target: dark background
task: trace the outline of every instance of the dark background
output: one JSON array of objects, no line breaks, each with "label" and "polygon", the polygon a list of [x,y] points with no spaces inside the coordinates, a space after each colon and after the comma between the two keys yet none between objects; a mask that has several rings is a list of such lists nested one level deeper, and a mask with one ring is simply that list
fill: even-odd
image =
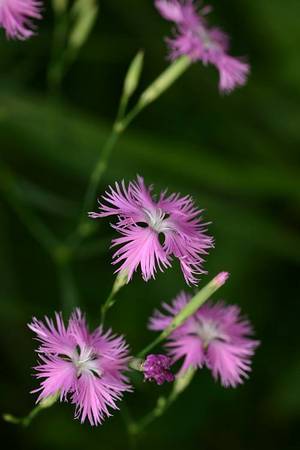
[{"label": "dark background", "polygon": [[[233,55],[248,55],[252,70],[248,85],[228,96],[219,96],[216,70],[196,64],[163,96],[136,120],[117,145],[98,192],[119,178],[132,179],[137,172],[158,189],[165,188],[192,195],[212,224],[209,231],[215,236],[216,246],[207,259],[206,266],[211,277],[221,270],[232,272],[230,280],[215,297],[239,304],[251,319],[262,344],[255,355],[251,379],[238,389],[224,389],[204,370],[198,373],[190,388],[164,416],[148,428],[139,441],[138,448],[202,450],[299,449],[300,384],[299,335],[299,239],[298,228],[300,191],[298,170],[300,137],[299,28],[300,4],[298,0],[231,0],[221,1],[213,0],[214,11],[210,19],[231,34]],[[126,68],[138,49],[145,49],[145,63],[140,91],[166,66],[164,36],[170,33],[170,25],[158,15],[151,0],[102,0],[96,25],[78,57],[64,78],[60,93],[50,93],[46,82],[54,19],[48,3],[36,37],[26,42],[6,41],[2,33],[0,44],[0,138],[1,160],[0,193],[0,253],[1,411],[24,415],[33,407],[35,397],[28,392],[37,384],[31,376],[35,362],[34,343],[26,324],[34,314],[39,317],[62,308],[59,280],[53,261],[33,236],[35,223],[30,214],[32,210],[60,237],[66,236],[74,226],[88,178],[113,121]],[[11,447],[26,449],[65,449],[98,448],[110,450],[129,448],[120,403],[121,411],[96,429],[73,420],[73,406],[57,405],[41,414],[27,430],[2,422],[0,426]],[[186,285],[176,266],[146,284],[137,276],[118,296],[119,303],[108,316],[115,331],[125,334],[134,352],[144,346],[152,337],[146,326],[148,315],[164,300],[169,301]],[[113,233],[105,219],[71,264],[77,292],[69,292],[71,299],[78,295],[78,303],[94,322],[113,281],[109,241]],[[142,383],[138,378],[135,393],[126,395],[127,404],[136,418],[154,405],[155,396],[168,389]]]}]

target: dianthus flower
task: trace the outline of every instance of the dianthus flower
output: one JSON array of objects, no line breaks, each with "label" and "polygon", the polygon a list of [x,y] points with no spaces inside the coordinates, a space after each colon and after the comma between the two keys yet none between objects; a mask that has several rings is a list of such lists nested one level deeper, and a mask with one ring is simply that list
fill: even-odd
[{"label": "dianthus flower", "polygon": [[[253,332],[250,322],[240,315],[240,310],[237,306],[225,305],[222,301],[215,304],[209,302],[200,307],[195,314],[190,317],[177,329],[169,337],[166,346],[173,363],[183,358],[183,363],[179,373],[183,373],[190,368],[201,368],[205,366],[210,369],[215,380],[219,379],[224,387],[234,387],[243,382],[251,370],[251,359],[259,342],[249,337]],[[190,299],[189,295],[183,292],[170,304],[163,303],[166,314],[156,311],[150,320],[149,328],[156,331],[164,330],[187,303]]]},{"label": "dianthus flower", "polygon": [[130,182],[127,188],[123,181],[110,188],[102,198],[105,202],[99,204],[100,212],[89,213],[90,218],[102,218],[108,216],[117,216],[118,222],[112,227],[122,235],[112,241],[112,246],[120,246],[113,256],[114,260],[113,264],[121,264],[117,271],[127,273],[129,281],[136,270],[140,266],[143,278],[147,281],[154,277],[158,267],[161,271],[171,265],[173,257],[178,258],[185,279],[188,284],[197,284],[198,280],[196,276],[204,272],[202,268],[203,257],[213,245],[212,238],[206,235],[206,224],[202,224],[201,211],[195,207],[193,201],[190,196],[182,197],[175,193],[167,195],[166,191],[161,193],[158,200],[154,200],[151,193],[152,187],[146,187],[143,178],[138,177],[136,181]]},{"label": "dianthus flower", "polygon": [[210,10],[209,6],[198,11],[194,1],[192,0],[155,0],[156,7],[162,16],[167,20],[175,23],[176,29],[174,37],[167,40],[170,51],[170,58],[175,59],[182,55],[186,55],[193,61],[202,61],[204,65],[211,64],[217,68],[220,76],[219,87],[220,91],[225,92],[230,92],[237,86],[245,85],[249,71],[249,65],[239,58],[233,57],[228,54],[229,48],[229,39],[228,35],[218,28],[209,26],[204,16]]},{"label": "dianthus flower", "polygon": [[32,19],[41,19],[41,2],[37,0],[0,0],[0,27],[4,28],[8,38],[25,40],[33,35],[32,26]]},{"label": "dianthus flower", "polygon": [[29,327],[36,335],[38,340],[41,344],[37,351],[40,359],[39,365],[35,368],[37,372],[36,377],[43,380],[39,388],[32,392],[40,392],[37,402],[58,393],[61,401],[69,401],[76,406],[75,417],[80,418],[83,423],[87,417],[91,425],[99,425],[105,417],[111,415],[109,409],[117,409],[116,401],[121,399],[124,392],[131,390],[126,377],[123,373],[127,368],[128,359],[128,348],[123,338],[113,335],[110,330],[105,333],[100,327],[91,333],[87,327],[85,319],[80,310],[76,309],[69,319],[67,328],[60,313],[55,315],[55,323],[46,316],[45,323],[34,318]]}]

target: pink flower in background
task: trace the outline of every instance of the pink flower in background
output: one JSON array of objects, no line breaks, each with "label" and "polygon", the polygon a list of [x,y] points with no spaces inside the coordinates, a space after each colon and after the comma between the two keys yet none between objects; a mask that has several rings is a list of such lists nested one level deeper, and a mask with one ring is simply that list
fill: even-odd
[{"label": "pink flower in background", "polygon": [[69,401],[76,405],[75,418],[80,417],[82,424],[87,417],[91,425],[99,425],[105,417],[111,415],[109,409],[117,409],[116,401],[121,399],[123,392],[131,390],[123,373],[127,369],[128,357],[128,348],[123,338],[112,335],[111,331],[104,332],[101,328],[97,328],[94,332],[90,333],[87,327],[86,322],[78,308],[71,316],[67,328],[64,324],[61,314],[56,314],[56,323],[46,317],[44,323],[34,318],[29,327],[36,335],[38,340],[41,344],[37,351],[40,359],[39,365],[35,368],[37,372],[36,377],[42,380],[39,388],[32,392],[40,392],[37,402],[59,392],[60,401]]},{"label": "pink flower in background", "polygon": [[[224,387],[234,387],[244,381],[251,369],[251,359],[259,342],[250,338],[253,332],[250,322],[240,315],[240,310],[237,306],[225,305],[222,301],[215,304],[208,302],[201,307],[195,314],[186,320],[184,324],[173,332],[168,339],[167,347],[173,363],[183,358],[183,364],[179,373],[185,372],[189,367],[198,368],[205,366],[210,369],[215,380],[219,379]],[[156,331],[164,330],[169,325],[173,318],[187,303],[190,299],[190,295],[182,293],[175,298],[171,305],[163,303],[165,314],[157,311],[150,320],[149,328]]]},{"label": "pink flower in background", "polygon": [[155,0],[156,7],[160,13],[166,20],[174,22],[176,26],[175,37],[167,39],[170,50],[170,55],[171,59],[175,59],[182,55],[186,55],[193,61],[202,61],[204,65],[211,64],[218,69],[220,77],[219,86],[220,91],[225,92],[231,92],[235,87],[245,85],[250,68],[249,65],[238,58],[233,57],[228,54],[229,46],[229,39],[227,34],[215,27],[209,27],[204,17],[209,11],[209,6],[198,11],[194,1],[192,0]]},{"label": "pink flower in background", "polygon": [[145,282],[154,277],[158,267],[162,271],[171,265],[173,257],[178,258],[185,279],[188,284],[196,284],[198,280],[196,276],[204,272],[202,268],[203,257],[213,245],[213,239],[206,235],[206,224],[202,223],[200,210],[195,207],[192,199],[188,196],[182,197],[175,193],[167,195],[166,191],[162,192],[157,201],[152,198],[152,187],[146,187],[143,178],[137,176],[137,181],[130,182],[127,188],[123,181],[110,188],[102,198],[106,202],[99,204],[100,213],[89,213],[90,218],[102,218],[108,216],[117,216],[119,221],[112,227],[122,235],[112,241],[112,245],[121,247],[115,252],[113,264],[121,264],[116,272],[125,271],[128,275],[128,282],[134,273],[140,266]]},{"label": "pink flower in background", "polygon": [[32,27],[32,19],[41,19],[41,2],[37,0],[0,0],[0,27],[4,28],[8,38],[25,40],[33,35]]}]

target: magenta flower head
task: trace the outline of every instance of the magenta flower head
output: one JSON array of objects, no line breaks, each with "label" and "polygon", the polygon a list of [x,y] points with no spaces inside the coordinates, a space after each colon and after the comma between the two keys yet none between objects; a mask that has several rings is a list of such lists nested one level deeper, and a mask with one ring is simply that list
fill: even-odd
[{"label": "magenta flower head", "polygon": [[167,195],[166,191],[161,193],[157,201],[152,196],[152,187],[146,187],[143,178],[137,177],[136,181],[130,182],[127,188],[123,181],[110,188],[102,198],[105,202],[99,204],[100,213],[89,213],[90,218],[102,218],[108,216],[117,216],[117,222],[113,227],[121,236],[112,241],[112,246],[119,246],[119,250],[115,251],[113,264],[121,264],[116,272],[124,272],[128,274],[128,282],[140,265],[143,278],[147,282],[150,278],[154,278],[158,267],[162,271],[169,266],[174,257],[179,260],[184,277],[188,284],[197,284],[197,275],[204,273],[202,267],[203,257],[213,245],[213,239],[206,235],[206,224],[202,224],[201,211],[195,207],[192,199],[188,196],[182,197],[175,193]]},{"label": "magenta flower head", "polygon": [[[190,368],[201,368],[205,366],[210,369],[215,380],[219,379],[224,387],[235,387],[246,379],[251,369],[251,359],[259,342],[250,337],[253,333],[250,321],[240,316],[240,310],[237,306],[225,305],[222,301],[215,304],[208,302],[201,307],[195,314],[187,319],[184,324],[173,332],[168,339],[167,348],[173,363],[183,358],[183,363],[179,373],[184,373]],[[166,314],[156,311],[150,321],[149,328],[156,331],[164,330],[169,325],[173,318],[187,303],[191,299],[187,293],[182,293],[175,298],[171,305],[163,304]]]},{"label": "magenta flower head", "polygon": [[149,354],[142,365],[142,369],[144,373],[144,377],[145,381],[155,381],[158,385],[162,385],[165,381],[169,382],[173,382],[175,378],[170,369],[172,363],[171,358],[163,354]]},{"label": "magenta flower head", "polygon": [[41,19],[41,2],[37,0],[0,0],[0,27],[5,28],[7,38],[25,40],[33,35],[32,27],[33,29],[32,19]]},{"label": "magenta flower head", "polygon": [[82,424],[87,417],[91,425],[99,425],[105,417],[111,415],[109,409],[118,409],[116,402],[121,399],[124,392],[131,389],[123,372],[127,370],[128,360],[128,348],[123,338],[112,335],[111,331],[104,332],[101,327],[90,333],[87,327],[85,319],[77,308],[71,316],[67,328],[64,323],[61,314],[55,314],[55,322],[46,317],[44,323],[34,318],[29,327],[36,335],[38,340],[41,344],[37,351],[40,359],[39,365],[35,368],[37,372],[36,377],[43,380],[39,388],[32,392],[40,392],[37,402],[59,392],[60,401],[69,401],[76,405],[75,417],[81,419]]},{"label": "magenta flower head", "polygon": [[170,58],[175,59],[182,55],[186,55],[193,61],[202,61],[204,65],[211,64],[215,66],[218,70],[220,75],[219,88],[221,92],[231,92],[234,88],[245,84],[249,71],[249,65],[238,58],[233,57],[228,54],[229,46],[229,39],[227,34],[215,27],[210,28],[204,16],[210,11],[211,7],[206,7],[201,10],[197,10],[194,0],[155,0],[156,7],[162,16],[167,20],[175,23],[176,27],[175,37],[167,39],[170,51]]}]

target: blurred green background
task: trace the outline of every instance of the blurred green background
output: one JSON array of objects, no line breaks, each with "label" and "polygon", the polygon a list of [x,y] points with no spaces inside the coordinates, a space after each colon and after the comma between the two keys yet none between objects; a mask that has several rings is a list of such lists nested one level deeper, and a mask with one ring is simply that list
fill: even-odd
[{"label": "blurred green background", "polygon": [[[255,355],[251,379],[237,389],[222,389],[205,370],[198,373],[192,385],[163,417],[148,428],[139,441],[138,448],[202,450],[299,449],[300,388],[299,333],[299,199],[300,90],[299,27],[300,4],[298,0],[212,1],[214,11],[210,19],[231,34],[233,55],[248,55],[252,69],[248,85],[228,96],[220,96],[217,89],[217,75],[215,69],[196,64],[163,96],[136,120],[117,145],[98,192],[117,179],[131,179],[138,173],[159,189],[164,188],[192,195],[212,224],[209,231],[215,236],[216,246],[207,259],[206,267],[211,277],[221,270],[232,272],[230,280],[215,297],[239,304],[251,319],[262,344]],[[38,35],[26,42],[7,41],[1,32],[0,127],[0,253],[1,411],[24,415],[32,408],[35,397],[28,392],[38,384],[31,376],[36,357],[32,337],[25,325],[33,315],[40,317],[62,308],[60,281],[52,260],[33,235],[36,226],[31,210],[61,238],[70,232],[77,217],[88,178],[112,124],[128,63],[139,49],[145,49],[145,62],[140,91],[166,67],[164,36],[170,34],[170,25],[158,15],[151,0],[100,0],[100,14],[90,36],[64,78],[60,92],[50,92],[47,82],[47,69],[51,55],[54,21],[50,1],[45,4],[44,20],[38,24]],[[130,448],[121,411],[96,429],[73,420],[73,407],[64,403],[41,414],[27,430],[1,422],[2,435],[12,447],[24,449],[79,449],[83,447],[116,450]],[[170,300],[186,286],[178,268],[174,267],[145,285],[138,276],[119,294],[117,307],[110,312],[108,319],[115,331],[125,334],[133,350],[137,351],[153,337],[146,329],[147,317],[162,300]],[[114,233],[104,219],[71,263],[77,291],[65,285],[68,292],[94,321],[113,281],[109,241]],[[135,393],[126,396],[127,404],[136,418],[154,406],[155,397],[168,389],[144,383],[138,378]]]}]

